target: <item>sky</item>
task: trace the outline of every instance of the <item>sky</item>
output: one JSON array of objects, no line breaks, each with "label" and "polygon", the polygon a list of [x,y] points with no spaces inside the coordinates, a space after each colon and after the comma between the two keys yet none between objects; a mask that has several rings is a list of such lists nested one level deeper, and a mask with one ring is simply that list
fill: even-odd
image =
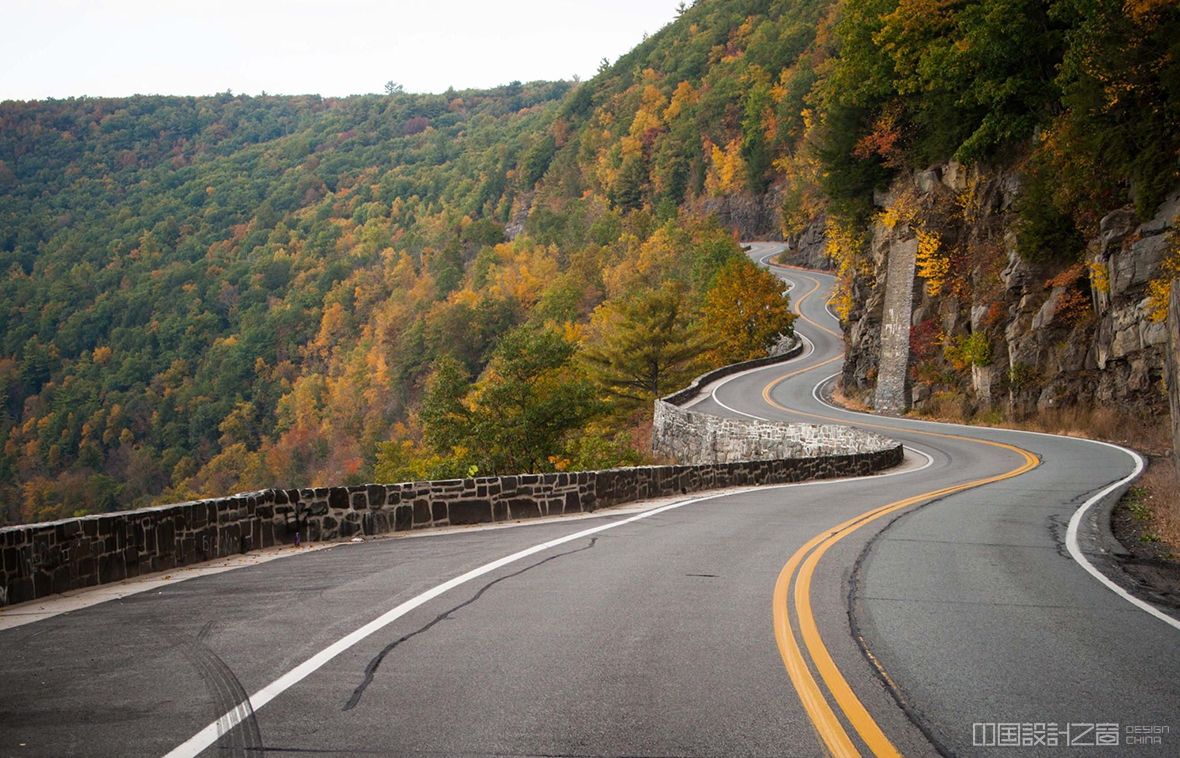
[{"label": "sky", "polygon": [[520,80],[590,78],[604,57],[613,61],[676,17],[676,0],[345,0],[89,0],[0,0],[0,27],[5,29],[3,50],[0,54],[0,100],[153,94],[199,95],[219,92],[341,95],[382,92],[387,81],[395,81],[411,92],[442,92],[449,88],[484,88]]}]

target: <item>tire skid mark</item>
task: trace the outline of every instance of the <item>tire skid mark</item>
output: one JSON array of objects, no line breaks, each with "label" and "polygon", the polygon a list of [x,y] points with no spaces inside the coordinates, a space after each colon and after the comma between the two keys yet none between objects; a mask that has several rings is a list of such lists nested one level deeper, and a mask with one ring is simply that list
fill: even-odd
[{"label": "tire skid mark", "polygon": [[245,757],[264,756],[266,751],[258,721],[250,702],[249,694],[225,661],[204,642],[212,630],[216,622],[212,620],[205,624],[192,642],[179,646],[179,651],[198,673],[214,703],[216,714],[232,710],[237,711],[240,717],[240,728],[234,728],[220,733],[216,745],[218,751],[225,755]]}]

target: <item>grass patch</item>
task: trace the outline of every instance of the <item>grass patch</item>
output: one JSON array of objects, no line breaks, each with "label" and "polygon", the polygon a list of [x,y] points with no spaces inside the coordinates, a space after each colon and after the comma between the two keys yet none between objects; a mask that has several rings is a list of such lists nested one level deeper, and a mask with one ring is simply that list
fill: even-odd
[{"label": "grass patch", "polygon": [[1088,408],[1072,407],[1039,411],[1034,415],[1019,419],[1015,419],[998,407],[980,409],[972,412],[971,404],[963,393],[951,390],[934,393],[920,410],[911,411],[911,415],[926,419],[977,426],[999,427],[1105,441],[1130,447],[1152,456],[1165,456],[1171,447],[1170,429],[1167,425],[1167,418],[1143,418],[1117,412],[1109,408]]},{"label": "grass patch", "polygon": [[[1154,460],[1134,489],[1143,492],[1140,502],[1146,526],[1141,540],[1163,543],[1168,546],[1173,558],[1180,554],[1180,479],[1170,458]],[[1139,513],[1132,509],[1132,515],[1138,519]]]},{"label": "grass patch", "polygon": [[1152,459],[1147,469],[1135,485],[1124,494],[1115,510],[1112,526],[1121,542],[1138,557],[1174,561],[1180,558],[1180,494],[1177,490],[1179,484],[1175,468],[1170,457]]}]

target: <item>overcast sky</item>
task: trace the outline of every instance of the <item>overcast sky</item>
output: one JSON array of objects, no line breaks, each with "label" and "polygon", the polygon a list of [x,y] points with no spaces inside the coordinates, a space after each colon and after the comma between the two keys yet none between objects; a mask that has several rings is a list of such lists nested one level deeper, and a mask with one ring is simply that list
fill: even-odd
[{"label": "overcast sky", "polygon": [[0,53],[0,100],[79,96],[118,96],[134,94],[210,94],[214,92],[341,95],[380,92],[390,79],[415,92],[442,92],[448,88],[487,87],[518,80],[590,78],[604,56],[612,61],[674,18],[677,0],[364,0],[26,0],[0,0],[0,25],[4,30],[4,49]]}]

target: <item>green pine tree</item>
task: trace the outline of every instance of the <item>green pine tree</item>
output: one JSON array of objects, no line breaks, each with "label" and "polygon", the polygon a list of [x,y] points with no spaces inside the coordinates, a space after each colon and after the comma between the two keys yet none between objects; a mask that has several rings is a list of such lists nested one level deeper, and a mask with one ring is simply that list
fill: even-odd
[{"label": "green pine tree", "polygon": [[583,358],[595,383],[623,409],[632,409],[684,386],[702,367],[703,357],[712,347],[712,340],[685,317],[688,307],[682,286],[671,281],[660,287],[637,294],[619,306],[603,306],[617,308],[617,313],[610,314],[616,322],[600,343],[584,351]]}]

